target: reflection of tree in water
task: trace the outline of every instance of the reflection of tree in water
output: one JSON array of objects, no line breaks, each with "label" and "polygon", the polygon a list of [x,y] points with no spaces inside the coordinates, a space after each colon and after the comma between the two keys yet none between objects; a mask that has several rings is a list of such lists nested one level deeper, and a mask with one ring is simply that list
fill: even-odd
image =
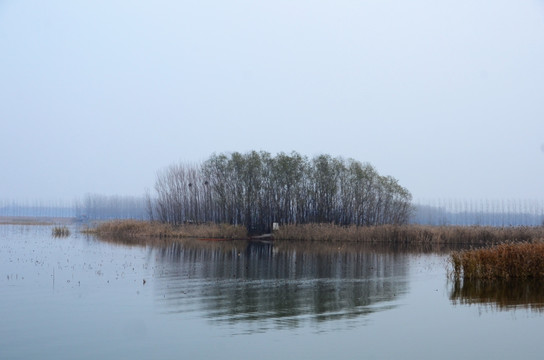
[{"label": "reflection of tree in water", "polygon": [[391,301],[407,291],[407,278],[408,262],[406,257],[396,252],[387,252],[336,248],[309,251],[292,246],[284,247],[252,242],[179,242],[157,250],[159,261],[166,263],[164,272],[157,277],[165,281],[160,282],[159,296],[170,312],[204,311],[209,318],[216,321],[241,322],[272,320],[281,325],[296,326],[302,320],[320,321],[354,317],[386,308],[384,302]]},{"label": "reflection of tree in water", "polygon": [[477,304],[487,306],[492,309],[499,310],[527,309],[540,312],[544,312],[544,284],[542,281],[533,279],[529,280],[517,280],[497,280],[489,281],[473,280],[453,281],[450,293],[450,298],[453,303],[462,304]]}]

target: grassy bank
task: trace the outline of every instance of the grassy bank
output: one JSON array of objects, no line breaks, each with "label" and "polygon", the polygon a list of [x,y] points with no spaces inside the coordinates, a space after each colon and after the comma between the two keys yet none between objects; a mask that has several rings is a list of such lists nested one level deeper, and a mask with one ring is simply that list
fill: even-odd
[{"label": "grassy bank", "polygon": [[501,228],[476,226],[472,227],[453,226],[387,225],[367,227],[358,227],[354,226],[344,227],[328,224],[308,224],[306,225],[290,225],[282,226],[278,232],[274,233],[274,238],[280,240],[341,241],[405,243],[421,244],[430,243],[449,245],[461,244],[465,245],[482,246],[510,242],[526,242],[540,239],[544,239],[544,227],[505,227]]},{"label": "grassy bank", "polygon": [[139,237],[166,238],[209,238],[232,239],[243,239],[247,238],[247,232],[245,227],[222,224],[201,224],[197,225],[189,224],[177,226],[155,222],[128,220],[120,220],[101,223],[92,228],[87,229],[83,232],[104,237],[118,237],[122,238]]},{"label": "grassy bank", "polygon": [[468,250],[452,253],[450,259],[453,269],[452,275],[456,279],[464,279],[468,280],[481,279],[486,280],[507,279],[540,279],[544,278],[544,242],[540,242],[506,243],[488,248],[472,250]]}]

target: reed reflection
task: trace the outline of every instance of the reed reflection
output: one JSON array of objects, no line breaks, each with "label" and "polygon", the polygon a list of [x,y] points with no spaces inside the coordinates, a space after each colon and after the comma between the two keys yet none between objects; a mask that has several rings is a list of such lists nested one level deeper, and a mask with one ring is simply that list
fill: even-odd
[{"label": "reed reflection", "polygon": [[307,248],[285,243],[261,243],[241,241],[225,242],[207,242],[195,240],[172,243],[168,246],[156,249],[157,262],[162,263],[163,272],[157,275],[157,296],[169,312],[203,311],[205,316],[214,321],[234,323],[238,322],[273,321],[276,325],[294,327],[302,321],[324,321],[342,318],[351,318],[392,307],[392,301],[407,292],[408,261],[406,256],[397,252],[370,250],[366,247],[349,248],[340,246]]},{"label": "reed reflection", "polygon": [[525,280],[517,280],[500,280],[488,281],[478,280],[461,280],[453,281],[451,285],[450,296],[451,301],[455,304],[470,305],[475,304],[482,305],[494,310],[504,311],[508,310],[523,309],[540,312],[544,312],[544,282],[535,279]]}]

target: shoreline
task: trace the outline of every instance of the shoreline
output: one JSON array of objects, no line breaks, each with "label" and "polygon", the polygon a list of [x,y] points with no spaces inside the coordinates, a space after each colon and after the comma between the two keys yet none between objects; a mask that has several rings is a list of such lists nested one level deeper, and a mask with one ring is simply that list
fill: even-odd
[{"label": "shoreline", "polygon": [[369,242],[408,244],[458,244],[478,246],[496,245],[507,242],[533,242],[544,241],[544,227],[500,227],[478,226],[440,226],[418,225],[384,225],[364,227],[323,224],[284,225],[270,235],[250,236],[245,227],[226,224],[187,224],[175,226],[156,222],[129,220],[117,220],[100,223],[82,232],[99,236],[117,237],[160,238],[191,238],[243,240],[264,239],[274,241],[342,242]]},{"label": "shoreline", "polygon": [[72,224],[76,222],[76,218],[62,217],[44,217],[22,216],[0,216],[0,225],[68,225]]}]

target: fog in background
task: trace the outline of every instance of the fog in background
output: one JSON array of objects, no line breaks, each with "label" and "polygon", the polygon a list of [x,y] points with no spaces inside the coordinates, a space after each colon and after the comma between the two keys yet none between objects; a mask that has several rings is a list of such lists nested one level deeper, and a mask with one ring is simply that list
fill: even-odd
[{"label": "fog in background", "polygon": [[0,1],[0,198],[69,200],[87,193],[139,196],[153,186],[157,171],[177,161],[199,163],[215,152],[262,150],[274,153],[295,150],[310,157],[322,153],[371,162],[381,174],[393,176],[418,199],[543,199],[544,191],[544,1],[273,1]]}]

